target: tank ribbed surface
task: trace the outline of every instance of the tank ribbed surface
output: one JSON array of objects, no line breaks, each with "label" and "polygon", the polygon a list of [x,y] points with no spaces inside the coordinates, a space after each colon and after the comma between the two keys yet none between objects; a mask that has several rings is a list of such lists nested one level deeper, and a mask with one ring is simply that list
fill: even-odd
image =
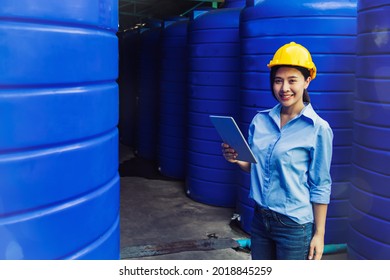
[{"label": "tank ribbed surface", "polygon": [[359,0],[358,5],[357,63],[356,71],[357,85],[354,114],[353,165],[352,183],[351,181],[350,215],[349,220],[350,228],[348,240],[348,259],[390,259],[390,169],[390,145],[388,140],[390,136],[390,97],[388,88],[390,87],[390,22],[388,18],[390,11],[390,1],[380,0],[375,1]]},{"label": "tank ribbed surface", "polygon": [[0,127],[0,205],[0,259],[119,259],[119,191],[118,160],[118,134],[116,126],[118,121],[118,88],[115,81],[118,73],[117,2],[110,0],[95,0],[83,1],[77,5],[64,1],[54,1],[35,3],[26,0],[16,1],[4,0],[0,12],[0,117],[2,121]]},{"label": "tank ribbed surface", "polygon": [[[256,112],[274,106],[276,102],[272,95],[269,80],[269,70],[267,66],[275,51],[281,46],[292,41],[303,45],[310,51],[318,70],[318,75],[309,88],[312,106],[332,127],[334,134],[334,150],[331,171],[333,182],[332,189],[331,202],[329,206],[325,239],[326,243],[345,243],[347,228],[348,192],[352,143],[352,118],[353,96],[355,85],[354,71],[355,63],[356,9],[356,1],[335,2],[331,1],[272,1],[247,1],[247,7],[243,10],[240,23],[242,72],[241,91],[240,124],[243,131],[247,134],[249,124]],[[244,215],[241,219],[244,230],[250,232],[250,221],[253,214],[252,200],[243,199],[238,205]],[[238,197],[244,198],[249,188],[249,175],[241,174],[240,190],[244,193]]]},{"label": "tank ribbed surface", "polygon": [[229,163],[221,156],[221,139],[209,119],[209,115],[231,115],[237,118],[239,90],[239,17],[241,9],[223,9],[206,12],[190,21],[188,39],[189,56],[188,105],[187,167],[186,182],[187,193],[192,199],[204,203],[218,206],[231,207],[235,206],[236,189],[235,174],[236,166]]},{"label": "tank ribbed surface", "polygon": [[159,87],[159,75],[161,51],[161,33],[162,31],[161,24],[154,23],[152,22],[150,27],[143,30],[140,35],[140,46],[138,66],[138,72],[139,76],[138,85],[138,98],[136,124],[136,139],[135,148],[137,156],[149,160],[157,160],[158,131]]},{"label": "tank ribbed surface", "polygon": [[164,28],[162,36],[162,51],[161,64],[160,87],[160,97],[158,159],[159,168],[161,173],[166,176],[178,179],[184,179],[185,175],[185,146],[186,142],[187,84],[187,38],[188,20],[179,19],[181,20],[172,23]]}]

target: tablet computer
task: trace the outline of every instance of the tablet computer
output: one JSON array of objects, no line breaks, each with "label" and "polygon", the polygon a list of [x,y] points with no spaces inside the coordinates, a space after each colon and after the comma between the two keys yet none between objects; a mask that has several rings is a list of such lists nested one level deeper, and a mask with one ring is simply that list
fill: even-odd
[{"label": "tablet computer", "polygon": [[235,149],[238,155],[237,159],[240,160],[249,162],[253,163],[257,163],[257,162],[247,142],[239,128],[233,117],[229,116],[210,115],[210,119],[223,141],[228,144]]}]

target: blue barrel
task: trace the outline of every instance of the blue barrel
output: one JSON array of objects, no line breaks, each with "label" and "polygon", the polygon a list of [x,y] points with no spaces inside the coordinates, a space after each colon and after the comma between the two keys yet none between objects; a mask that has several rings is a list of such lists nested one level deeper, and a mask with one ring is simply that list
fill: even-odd
[{"label": "blue barrel", "polygon": [[183,18],[176,21],[165,22],[165,27],[162,34],[162,49],[161,60],[160,89],[159,132],[158,159],[159,169],[162,174],[166,176],[178,179],[184,179],[185,175],[185,158],[186,124],[186,112],[187,71],[187,37],[188,19]]},{"label": "blue barrel", "polygon": [[353,173],[351,177],[351,188],[348,247],[348,259],[381,259],[386,260],[390,259],[390,154],[390,145],[388,139],[390,139],[390,97],[389,93],[390,81],[390,23],[388,15],[390,14],[390,0],[378,0],[374,1],[360,0],[358,6],[357,65],[356,69],[357,87],[354,112],[353,167]]},{"label": "blue barrel", "polygon": [[151,21],[145,29],[141,30],[140,35],[140,46],[138,64],[138,99],[136,115],[136,132],[135,151],[136,155],[142,158],[153,161],[157,159],[158,132],[159,84],[160,59],[161,41],[161,34],[162,30],[161,26],[161,22],[157,22]]},{"label": "blue barrel", "polygon": [[116,82],[118,71],[118,42],[116,34],[118,22],[118,11],[117,0],[85,0],[75,5],[73,1],[56,1],[3,0],[0,12],[0,120],[0,206],[0,259],[119,259],[119,191],[118,160],[118,87]]},{"label": "blue barrel", "polygon": [[119,73],[118,77],[119,93],[119,138],[121,143],[127,146],[134,147],[135,135],[136,106],[137,102],[137,66],[136,62],[138,57],[139,39],[139,34],[137,30],[128,30],[122,31],[117,34],[119,42]]},{"label": "blue barrel", "polygon": [[[269,80],[269,70],[266,66],[277,49],[284,44],[294,41],[308,48],[318,69],[318,74],[315,80],[310,84],[309,91],[313,108],[326,120],[330,123],[334,133],[334,150],[331,171],[333,181],[331,199],[328,211],[325,243],[346,243],[348,217],[348,190],[350,173],[352,144],[352,119],[353,97],[355,86],[354,72],[355,62],[356,12],[356,1],[345,1],[341,2],[312,0],[298,1],[283,0],[279,1],[247,1],[247,7],[243,10],[240,23],[241,37],[242,80],[241,90],[240,125],[243,131],[247,132],[249,124],[257,110],[269,108],[275,105],[276,101],[272,95]],[[249,179],[245,179],[240,182],[240,188],[244,194],[238,197],[245,197],[249,186]],[[253,201],[242,201],[245,215],[254,215],[249,210]],[[250,233],[250,228],[245,221],[244,227]],[[251,216],[240,219],[246,221],[251,220]]]},{"label": "blue barrel", "polygon": [[239,91],[239,22],[240,8],[227,8],[205,12],[189,22],[188,46],[189,57],[188,90],[187,150],[186,189],[189,197],[200,202],[212,205],[226,207],[234,207],[236,195],[236,174],[237,166],[227,162],[221,155],[221,140],[210,120],[209,115],[230,115],[237,118]]}]

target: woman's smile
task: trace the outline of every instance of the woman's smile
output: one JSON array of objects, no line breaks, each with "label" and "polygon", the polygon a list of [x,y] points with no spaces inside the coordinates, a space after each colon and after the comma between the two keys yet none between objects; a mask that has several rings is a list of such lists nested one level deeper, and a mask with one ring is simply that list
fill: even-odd
[{"label": "woman's smile", "polygon": [[281,94],[279,95],[281,100],[283,101],[287,101],[294,97],[296,95],[292,93],[290,94]]}]

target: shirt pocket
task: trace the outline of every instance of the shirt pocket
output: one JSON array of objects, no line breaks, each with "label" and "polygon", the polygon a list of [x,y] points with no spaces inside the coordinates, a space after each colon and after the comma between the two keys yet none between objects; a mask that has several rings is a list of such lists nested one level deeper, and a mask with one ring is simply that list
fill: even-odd
[{"label": "shirt pocket", "polygon": [[309,151],[303,148],[294,148],[284,152],[281,156],[281,159],[284,164],[291,164],[292,168],[296,167],[297,168],[303,168],[307,169],[305,171],[309,168],[309,158],[310,154]]},{"label": "shirt pocket", "polygon": [[280,160],[283,165],[291,165],[293,162],[294,156],[294,152],[293,150],[289,150],[284,152],[280,155]]}]

